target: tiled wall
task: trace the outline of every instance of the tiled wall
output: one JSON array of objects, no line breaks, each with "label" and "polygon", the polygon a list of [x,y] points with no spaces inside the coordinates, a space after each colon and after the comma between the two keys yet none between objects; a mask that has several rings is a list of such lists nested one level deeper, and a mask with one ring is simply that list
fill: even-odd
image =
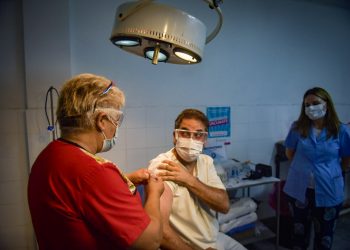
[{"label": "tiled wall", "polygon": [[[161,107],[126,107],[125,112],[125,118],[118,135],[118,141],[115,149],[110,152],[103,154],[108,158],[117,162],[121,167],[127,171],[131,171],[138,168],[147,166],[147,162],[158,154],[167,151],[173,146],[172,135],[175,119],[180,112],[186,107],[182,106],[168,107],[167,106]],[[263,163],[270,164],[274,148],[274,143],[279,140],[284,139],[290,125],[297,115],[299,111],[299,107],[291,106],[270,106],[261,107],[253,106],[231,106],[231,137],[224,140],[232,143],[226,147],[228,157],[233,157],[243,161],[250,160]],[[206,106],[202,105],[193,107],[206,112]]]},{"label": "tiled wall", "polygon": [[1,139],[0,150],[1,154],[0,161],[0,249],[33,249],[33,232],[28,210],[26,195],[27,181],[28,171],[29,171],[27,158],[28,158],[26,143],[25,118],[25,112],[22,110],[1,110],[0,116],[4,118],[0,125],[0,135]]},{"label": "tiled wall", "polygon": [[[51,135],[47,130],[47,123],[43,109],[35,109],[25,111],[16,110],[0,111],[1,117],[6,117],[6,122],[0,123],[0,130],[2,141],[0,151],[2,155],[0,169],[0,249],[34,249],[33,234],[27,205],[26,188],[29,167],[33,162],[38,154],[51,140]],[[172,146],[172,134],[175,118],[182,109],[187,108],[183,106],[163,107],[150,106],[146,107],[126,107],[124,122],[119,132],[117,146],[103,156],[114,161],[127,172],[147,166],[148,161],[160,153],[169,150]],[[298,116],[299,105],[268,106],[231,106],[231,127],[232,137],[228,140],[232,143],[227,146],[227,156],[242,160],[250,160],[257,163],[273,164],[274,150],[274,143],[284,138],[292,121]],[[252,194],[258,198],[266,201],[268,195],[272,190],[272,185],[266,185],[252,190]],[[262,202],[259,216],[272,216],[273,212],[266,202]],[[350,120],[349,106],[339,106],[339,115],[345,119]],[[205,112],[206,106],[194,106]]]}]

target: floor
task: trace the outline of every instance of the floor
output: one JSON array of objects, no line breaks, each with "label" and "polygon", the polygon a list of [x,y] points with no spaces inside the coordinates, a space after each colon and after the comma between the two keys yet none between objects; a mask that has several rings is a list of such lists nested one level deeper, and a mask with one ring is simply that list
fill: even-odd
[{"label": "floor", "polygon": [[[342,215],[339,218],[334,236],[334,240],[333,244],[332,249],[339,250],[350,250],[350,212]],[[270,250],[275,249],[275,239],[271,239],[267,240],[261,241],[251,244],[244,246],[249,250]],[[284,239],[283,232],[280,238],[280,243],[279,250],[289,250],[288,242]],[[281,228],[280,232],[284,231],[288,231],[288,228]],[[283,224],[284,222],[282,219],[281,223]],[[311,250],[312,246],[308,248]]]}]

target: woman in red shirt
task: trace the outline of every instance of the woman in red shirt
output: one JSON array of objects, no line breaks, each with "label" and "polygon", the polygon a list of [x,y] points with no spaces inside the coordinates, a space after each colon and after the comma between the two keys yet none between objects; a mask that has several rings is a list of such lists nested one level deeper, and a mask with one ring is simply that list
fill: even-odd
[{"label": "woman in red shirt", "polygon": [[[161,220],[159,202],[160,197],[164,189],[162,181],[150,176],[146,170],[140,170],[130,174],[124,174],[117,165],[95,154],[110,150],[115,144],[117,133],[123,117],[121,109],[124,105],[125,99],[123,92],[115,86],[113,82],[101,76],[89,74],[82,74],[72,78],[64,84],[60,93],[57,111],[57,117],[62,137],[52,142],[40,153],[33,166],[30,174],[28,186],[28,199],[31,216],[38,243],[40,249],[85,249],[158,249],[162,238]],[[143,183],[147,194],[144,208],[135,185]]]}]

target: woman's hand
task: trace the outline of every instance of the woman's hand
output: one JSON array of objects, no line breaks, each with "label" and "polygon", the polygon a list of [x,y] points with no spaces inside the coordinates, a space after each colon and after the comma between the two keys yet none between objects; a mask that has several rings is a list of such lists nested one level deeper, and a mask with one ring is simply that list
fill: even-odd
[{"label": "woman's hand", "polygon": [[150,177],[150,174],[148,170],[146,169],[139,169],[131,173],[127,174],[126,175],[131,182],[136,185],[147,184]]},{"label": "woman's hand", "polygon": [[159,197],[163,194],[164,190],[164,185],[162,179],[158,177],[154,177],[150,176],[147,183],[146,182],[145,189],[146,195],[150,195],[150,193],[156,193],[157,195],[157,197]]}]

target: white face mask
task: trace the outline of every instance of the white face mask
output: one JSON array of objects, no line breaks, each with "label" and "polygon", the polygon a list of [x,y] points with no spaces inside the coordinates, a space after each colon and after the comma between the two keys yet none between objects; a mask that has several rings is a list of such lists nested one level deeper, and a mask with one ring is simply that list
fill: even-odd
[{"label": "white face mask", "polygon": [[326,113],[327,109],[325,103],[321,103],[316,105],[311,105],[307,107],[305,107],[305,114],[312,120],[316,120],[324,117]]},{"label": "white face mask", "polygon": [[177,138],[175,149],[178,154],[184,161],[188,162],[192,162],[196,160],[202,151],[204,143],[199,141],[194,140],[191,138]]},{"label": "white face mask", "polygon": [[106,152],[110,150],[115,146],[118,133],[118,126],[116,126],[113,122],[112,124],[117,127],[116,128],[114,137],[110,138],[112,139],[107,139],[107,138],[102,130],[102,133],[104,137],[103,145],[101,151],[99,152]]}]

